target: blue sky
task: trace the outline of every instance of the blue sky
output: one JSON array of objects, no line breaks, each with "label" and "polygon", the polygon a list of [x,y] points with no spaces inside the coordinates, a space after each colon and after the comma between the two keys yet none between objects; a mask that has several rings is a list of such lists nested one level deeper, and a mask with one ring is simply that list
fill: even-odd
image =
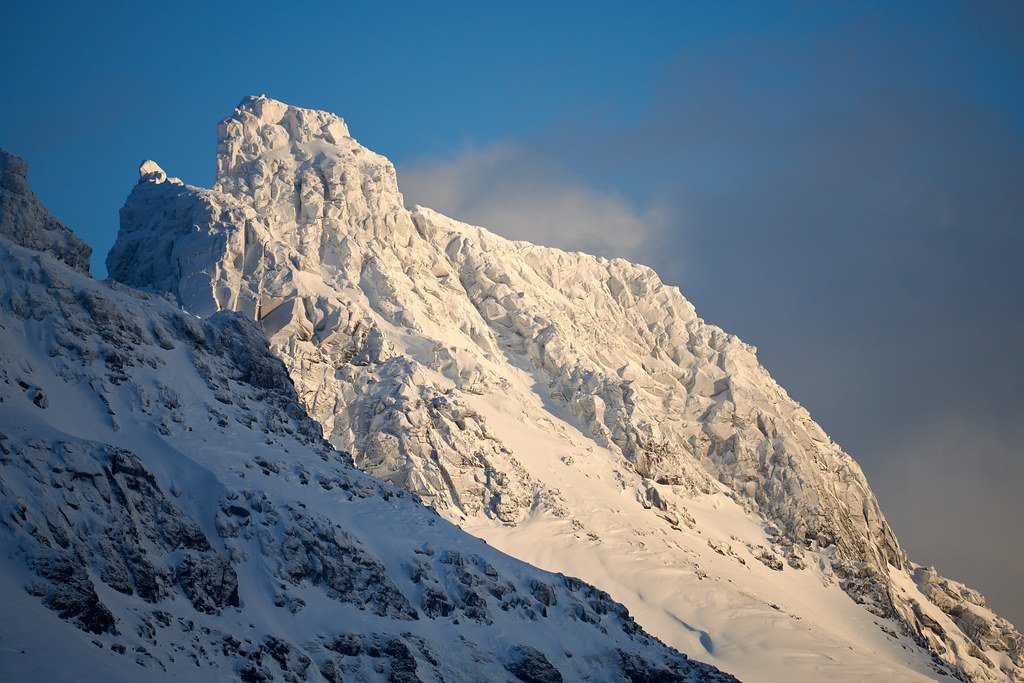
[{"label": "blue sky", "polygon": [[7,3],[1,24],[0,145],[28,159],[31,183],[43,201],[94,246],[96,274],[117,232],[117,211],[137,177],[138,162],[150,157],[187,182],[208,186],[213,176],[216,125],[245,94],[258,93],[344,115],[359,141],[394,160],[407,198],[516,237],[644,261],[683,289],[703,317],[757,345],[766,367],[863,466],[901,540],[915,559],[977,586],[1017,625],[1024,623],[1024,545],[1018,523],[1024,516],[1024,267],[1024,11],[1018,3],[927,2],[733,3],[528,3],[488,6],[481,3]]}]

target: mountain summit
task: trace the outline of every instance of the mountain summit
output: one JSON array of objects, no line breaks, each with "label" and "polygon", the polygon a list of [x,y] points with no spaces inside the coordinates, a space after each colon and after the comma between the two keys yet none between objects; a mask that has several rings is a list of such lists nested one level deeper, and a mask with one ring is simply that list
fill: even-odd
[{"label": "mountain summit", "polygon": [[859,467],[766,372],[750,345],[699,318],[683,295],[644,266],[515,242],[422,208],[405,208],[393,164],[358,143],[337,115],[290,106],[262,96],[246,98],[219,127],[216,180],[212,190],[183,185],[160,172],[145,171],[121,211],[121,233],[106,262],[112,278],[133,286],[169,294],[188,311],[203,318],[228,309],[260,323],[294,382],[300,402],[334,447],[351,451],[358,468],[413,492],[444,516],[506,552],[542,567],[583,577],[625,604],[645,628],[675,647],[751,680],[908,679],[952,676],[981,681],[1017,680],[1024,675],[1024,642],[1013,626],[990,611],[979,593],[911,562],[894,536]]}]

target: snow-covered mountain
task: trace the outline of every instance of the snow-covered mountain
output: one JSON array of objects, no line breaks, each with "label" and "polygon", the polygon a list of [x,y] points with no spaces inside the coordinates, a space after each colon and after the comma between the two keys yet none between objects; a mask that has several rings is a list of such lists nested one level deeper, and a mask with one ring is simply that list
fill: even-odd
[{"label": "snow-covered mountain", "polygon": [[354,469],[349,453],[333,449],[303,409],[283,363],[270,352],[262,329],[246,316],[224,311],[198,320],[167,299],[87,276],[89,248],[47,212],[27,187],[25,162],[0,150],[0,548],[0,681],[242,680],[247,681],[575,681],[726,681],[734,678],[684,656],[646,634],[609,595],[579,580],[539,570],[496,550],[439,517],[410,494]]},{"label": "snow-covered mountain", "polygon": [[445,517],[518,558],[589,580],[623,602],[646,629],[678,648],[750,680],[899,679],[952,676],[977,680],[1020,680],[1024,675],[1024,641],[1011,624],[992,613],[979,593],[908,561],[858,466],[759,365],[754,348],[700,318],[681,293],[644,266],[514,242],[423,208],[405,208],[392,163],[354,141],[342,119],[330,113],[298,108],[261,96],[246,98],[219,127],[216,183],[211,190],[184,185],[147,161],[122,211],[120,235],[106,262],[111,276],[133,286],[169,293],[187,310],[203,318],[228,309],[260,322],[295,383],[301,402],[335,448],[351,450],[360,469],[418,494]]}]

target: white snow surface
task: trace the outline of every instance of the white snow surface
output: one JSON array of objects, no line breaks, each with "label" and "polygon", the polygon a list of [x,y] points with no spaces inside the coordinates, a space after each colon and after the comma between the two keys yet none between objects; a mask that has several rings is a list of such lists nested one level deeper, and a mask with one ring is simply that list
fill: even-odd
[{"label": "white snow surface", "polygon": [[[36,224],[23,222],[0,233],[0,575],[0,681],[342,681],[628,680],[729,681],[733,677],[692,660],[647,635],[609,595],[574,578],[548,573],[508,556],[439,517],[410,494],[354,469],[349,454],[333,449],[303,409],[283,363],[270,352],[261,327],[235,312],[221,312],[199,321],[162,296],[140,292],[115,282],[98,282],[55,258],[67,252],[28,249],[7,234],[37,246]],[[144,174],[155,182],[169,182],[151,166]]]},{"label": "white snow surface", "polygon": [[300,401],[334,446],[351,451],[360,469],[416,493],[447,518],[510,554],[545,568],[580,576],[624,603],[643,627],[676,648],[748,680],[914,680],[952,675],[973,680],[1020,680],[1024,673],[1024,643],[1014,627],[985,608],[982,595],[907,560],[858,466],[770,376],[757,360],[755,349],[698,317],[689,301],[647,267],[508,240],[421,207],[405,208],[392,163],[360,145],[336,115],[292,107],[261,96],[246,98],[219,127],[216,185],[209,190],[162,180],[162,171],[145,170],[121,212],[121,233],[106,262],[111,276],[130,285],[171,294],[186,310],[203,317],[231,309],[259,322],[294,380]]}]

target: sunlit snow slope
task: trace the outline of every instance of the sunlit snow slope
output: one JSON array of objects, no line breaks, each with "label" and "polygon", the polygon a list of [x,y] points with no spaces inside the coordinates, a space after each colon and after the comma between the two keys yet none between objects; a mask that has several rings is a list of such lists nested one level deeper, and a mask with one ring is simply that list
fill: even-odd
[{"label": "sunlit snow slope", "polygon": [[343,120],[329,113],[297,108],[261,96],[246,98],[220,126],[214,189],[185,186],[149,161],[121,213],[121,234],[106,263],[113,278],[170,295],[200,317],[228,308],[260,322],[295,382],[301,401],[334,446],[351,450],[359,468],[417,493],[445,516],[511,554],[550,569],[579,574],[627,605],[640,623],[670,644],[750,680],[907,679],[953,675],[978,680],[1015,680],[1024,674],[1024,644],[1012,625],[988,611],[980,594],[907,560],[856,463],[772,380],[749,345],[700,319],[682,295],[646,267],[512,241],[421,208],[405,208],[392,163],[355,142]]},{"label": "sunlit snow slope", "polygon": [[46,212],[27,187],[25,162],[0,150],[0,592],[0,680],[17,682],[194,680],[291,681],[728,681],[734,678],[684,656],[647,635],[609,595],[574,578],[547,573],[507,556],[438,517],[410,494],[355,470],[348,454],[332,449],[301,406],[283,363],[271,353],[261,327],[235,312],[222,312],[200,321],[163,298],[87,277],[88,248]]}]

